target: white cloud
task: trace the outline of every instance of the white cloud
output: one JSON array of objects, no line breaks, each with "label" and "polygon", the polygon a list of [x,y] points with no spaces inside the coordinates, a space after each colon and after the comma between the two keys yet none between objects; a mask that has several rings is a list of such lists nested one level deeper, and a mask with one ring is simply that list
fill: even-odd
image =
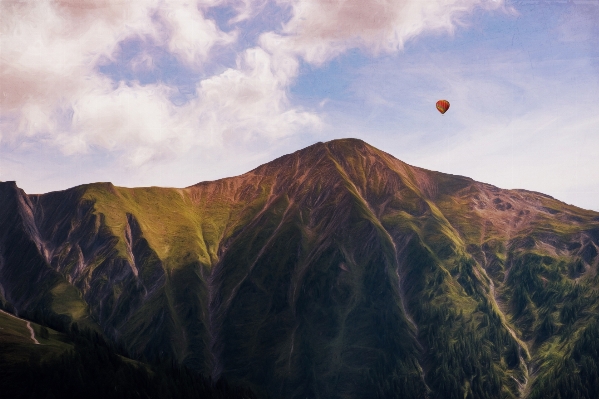
[{"label": "white cloud", "polygon": [[[221,145],[224,141],[258,136],[272,138],[286,136],[303,127],[319,125],[319,116],[292,107],[287,100],[286,89],[297,68],[296,61],[290,58],[291,70],[284,70],[278,60],[259,48],[249,49],[240,55],[238,65],[198,83],[197,98],[182,106],[176,106],[168,99],[174,94],[173,89],[163,84],[142,85],[134,84],[114,86],[113,82],[98,73],[96,67],[99,60],[112,57],[122,40],[138,37],[150,37],[156,44],[164,43],[168,50],[190,66],[198,66],[209,56],[212,47],[232,44],[236,38],[236,33],[223,33],[214,22],[204,17],[203,10],[223,2],[213,1],[192,2],[122,1],[1,2],[2,52],[0,83],[1,90],[0,139],[11,142],[19,141],[26,136],[43,138],[44,143],[57,145],[66,155],[89,152],[90,147],[124,152],[133,165],[176,155],[195,145]],[[148,70],[154,68],[151,56],[143,52],[131,61],[133,70]]]},{"label": "white cloud", "polygon": [[135,164],[143,160],[147,161],[154,156],[163,156],[176,148],[169,148],[169,144],[173,145],[182,144],[190,140],[191,128],[184,115],[185,110],[174,106],[168,99],[171,89],[165,85],[129,86],[121,84],[115,91],[109,82],[96,82],[93,89],[81,95],[73,104],[73,117],[70,132],[57,135],[57,141],[67,153],[86,151],[89,145],[109,149],[121,149],[129,148],[133,150],[143,148],[148,157],[144,159],[135,154],[132,158]]},{"label": "white cloud", "polygon": [[[285,89],[291,76],[288,71],[281,72],[281,65],[277,65],[278,59],[260,48],[251,48],[238,58],[237,69],[229,69],[219,75],[201,82],[199,87],[200,95],[200,103],[197,108],[201,111],[202,124],[207,132],[219,132],[230,139],[240,135],[245,137],[264,136],[271,138],[283,137],[302,127],[318,128],[321,124],[320,119],[317,115],[289,106]],[[295,70],[297,66],[288,67],[282,61],[283,69]],[[296,60],[288,59],[289,64],[296,64]]]},{"label": "white cloud", "polygon": [[301,55],[306,61],[315,64],[322,64],[350,48],[360,47],[373,53],[392,52],[403,48],[406,41],[424,32],[436,31],[453,32],[456,25],[464,24],[464,17],[476,7],[507,10],[503,1],[471,0],[332,0],[278,0],[278,4],[290,6],[293,10],[293,16],[286,24],[283,31],[282,42],[286,51]]},{"label": "white cloud", "polygon": [[269,1],[270,0],[239,0],[232,3],[236,10],[238,15],[231,19],[230,23],[236,23],[248,20],[256,16],[257,13],[261,12]]},{"label": "white cloud", "polygon": [[[61,1],[40,0],[35,2],[0,1],[1,38],[0,83],[0,141],[11,142],[36,137],[61,149],[67,155],[86,153],[92,148],[123,153],[130,164],[135,165],[172,157],[197,146],[225,146],[232,142],[257,138],[271,140],[323,126],[321,116],[312,111],[296,107],[289,100],[287,91],[298,75],[300,57],[311,63],[320,64],[353,47],[361,47],[374,52],[392,52],[402,48],[405,41],[425,31],[451,31],[469,11],[476,7],[495,9],[503,7],[502,3],[479,0],[360,0],[277,0],[280,7],[289,7],[292,16],[279,33],[264,32],[256,47],[239,50],[237,65],[197,82],[196,97],[181,105],[174,105],[170,100],[175,90],[163,83],[142,85],[134,83],[117,85],[97,71],[99,60],[114,59],[121,42],[138,38],[166,49],[189,67],[199,69],[217,46],[232,46],[243,32],[222,32],[214,21],[206,17],[206,11],[213,6],[230,5],[238,11],[230,22],[234,23],[250,19],[265,6],[265,0],[224,0],[180,1],[140,0],[125,2],[117,0]],[[142,52],[129,63],[133,71],[146,71],[155,68],[151,54]]]},{"label": "white cloud", "polygon": [[214,21],[205,18],[195,1],[186,1],[178,3],[173,3],[169,2],[161,4],[159,15],[164,20],[168,28],[168,47],[170,51],[178,56],[189,65],[200,65],[207,57],[211,49],[217,45],[224,46],[235,42],[237,36],[236,32],[226,33],[220,30]]},{"label": "white cloud", "polygon": [[0,39],[0,86],[1,94],[0,134],[12,142],[22,135],[55,134],[60,126],[56,113],[82,95],[89,87],[95,76],[94,66],[100,57],[112,54],[120,40],[132,34],[154,34],[148,11],[149,2],[140,3],[144,7],[134,7],[127,3],[112,1],[92,1],[72,2],[66,1],[4,2],[0,3],[1,34]]},{"label": "white cloud", "polygon": [[[317,129],[322,123],[317,115],[290,106],[286,94],[286,80],[274,73],[271,56],[258,47],[246,51],[239,59],[237,67],[199,82],[197,89],[198,97],[182,106],[176,106],[169,99],[173,92],[171,87],[162,84],[144,85],[120,85],[115,89],[109,79],[89,79],[87,88],[83,88],[72,100],[72,120],[68,131],[56,134],[52,141],[67,155],[87,152],[91,147],[128,152],[127,158],[130,164],[139,165],[149,161],[171,158],[197,146],[221,146],[229,142],[259,137],[269,139],[287,136],[303,128]],[[35,108],[24,115],[26,119],[56,131],[56,123]]]}]

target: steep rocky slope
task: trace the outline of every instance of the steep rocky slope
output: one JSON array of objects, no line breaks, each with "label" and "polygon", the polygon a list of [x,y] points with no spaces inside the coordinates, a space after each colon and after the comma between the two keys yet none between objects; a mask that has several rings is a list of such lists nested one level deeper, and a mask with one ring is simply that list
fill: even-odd
[{"label": "steep rocky slope", "polygon": [[250,385],[256,392],[282,398],[385,398],[397,396],[418,398],[553,397],[562,392],[588,397],[599,390],[597,364],[598,313],[599,213],[583,210],[538,193],[521,190],[504,190],[468,179],[412,167],[358,140],[349,139],[317,144],[264,165],[244,175],[179,189],[159,188],[121,188],[102,182],[44,195],[27,195],[12,182],[0,183],[0,281],[3,305],[42,323],[74,322],[97,330],[134,352],[171,357],[200,371]]}]

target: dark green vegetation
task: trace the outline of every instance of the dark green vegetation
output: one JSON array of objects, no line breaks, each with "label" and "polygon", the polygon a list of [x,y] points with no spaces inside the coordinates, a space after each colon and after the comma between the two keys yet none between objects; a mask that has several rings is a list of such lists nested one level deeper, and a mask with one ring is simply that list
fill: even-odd
[{"label": "dark green vegetation", "polygon": [[146,363],[132,360],[122,356],[123,349],[108,342],[98,333],[88,329],[81,330],[73,323],[64,334],[36,325],[34,329],[41,341],[40,345],[33,344],[29,331],[25,332],[22,327],[26,325],[24,320],[10,317],[5,314],[0,314],[0,320],[7,331],[0,331],[0,390],[3,398],[140,398],[174,399],[189,398],[223,399],[227,398],[254,399],[255,395],[249,390],[230,386],[222,380],[214,382],[196,372],[165,359],[142,360]]},{"label": "dark green vegetation", "polygon": [[26,195],[12,183],[0,183],[0,280],[3,304],[47,326],[75,323],[98,333],[135,357],[171,359],[203,374],[251,387],[258,395],[276,398],[595,398],[599,390],[598,351],[599,321],[598,278],[599,213],[572,207],[542,194],[519,190],[504,190],[466,178],[414,168],[358,140],[340,140],[314,145],[260,167],[244,175],[181,189],[153,188],[126,189],[102,182],[44,195]]}]

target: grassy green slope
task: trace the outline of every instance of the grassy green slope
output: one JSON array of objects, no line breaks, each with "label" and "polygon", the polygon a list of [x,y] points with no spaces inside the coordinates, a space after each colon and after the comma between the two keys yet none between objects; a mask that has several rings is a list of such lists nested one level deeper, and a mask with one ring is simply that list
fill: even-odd
[{"label": "grassy green slope", "polygon": [[106,225],[118,240],[116,247],[120,256],[131,261],[125,234],[128,225],[127,214],[132,214],[137,220],[150,246],[162,260],[167,261],[165,265],[169,268],[176,267],[189,251],[195,255],[207,265],[211,264],[210,257],[199,226],[197,215],[194,211],[190,198],[184,190],[154,187],[133,189],[118,187],[103,183],[86,185],[83,199],[94,201],[94,213],[104,215]]},{"label": "grassy green slope", "polygon": [[[40,345],[35,344],[31,337],[31,333],[27,326],[27,321],[16,317],[7,313],[0,311],[0,370],[5,370],[19,363],[25,363],[30,361],[37,362],[62,353],[67,350],[71,349],[72,345],[67,342],[65,335],[54,330],[43,327],[36,323],[29,322],[31,327],[34,331],[34,336]],[[42,329],[46,330],[47,336],[42,333]]]},{"label": "grassy green slope", "polygon": [[210,370],[209,337],[207,326],[207,307],[210,300],[206,280],[211,268],[218,260],[221,242],[260,209],[266,199],[268,187],[248,185],[239,189],[251,193],[235,198],[222,185],[222,180],[193,186],[187,189],[149,188],[121,188],[106,184],[94,184],[86,187],[84,198],[94,202],[94,212],[102,217],[112,235],[118,239],[116,246],[119,256],[132,262],[130,246],[127,240],[128,214],[132,215],[138,223],[144,238],[160,260],[167,273],[164,287],[150,300],[145,302],[123,327],[123,337],[131,351],[140,351],[155,355],[163,353],[173,355],[182,362],[205,372]]},{"label": "grassy green slope", "polygon": [[84,186],[83,200],[90,200],[94,202],[94,213],[105,216],[105,223],[115,237],[119,240],[116,247],[120,256],[129,258],[125,233],[127,229],[127,214],[133,215],[137,220],[150,246],[164,263],[166,270],[174,269],[192,260],[196,260],[206,267],[211,267],[218,259],[218,252],[221,242],[247,221],[256,212],[262,207],[269,193],[269,183],[244,179],[236,186],[234,178],[219,181],[203,183],[184,189],[151,187],[143,188],[130,188],[116,187],[109,183],[97,183]]}]

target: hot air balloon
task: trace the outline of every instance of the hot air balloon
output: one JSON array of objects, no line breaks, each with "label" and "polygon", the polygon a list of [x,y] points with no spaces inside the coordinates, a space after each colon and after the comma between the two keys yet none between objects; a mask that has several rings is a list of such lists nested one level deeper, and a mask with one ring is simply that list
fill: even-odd
[{"label": "hot air balloon", "polygon": [[450,103],[446,100],[439,100],[438,102],[437,100],[436,106],[437,110],[442,114],[443,114],[449,109],[450,105]]}]

